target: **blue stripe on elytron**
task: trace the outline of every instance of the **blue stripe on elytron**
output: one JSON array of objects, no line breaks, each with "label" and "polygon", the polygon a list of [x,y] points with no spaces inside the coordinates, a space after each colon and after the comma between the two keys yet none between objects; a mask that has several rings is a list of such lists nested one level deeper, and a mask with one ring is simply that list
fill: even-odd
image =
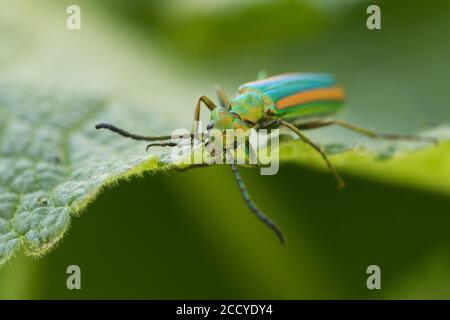
[{"label": "blue stripe on elytron", "polygon": [[293,83],[314,81],[315,82],[334,83],[335,81],[333,76],[329,74],[311,73],[307,73],[301,74],[298,73],[294,74],[288,74],[284,76],[268,78],[264,80],[258,81],[254,83],[247,83],[240,86],[239,89],[240,90],[247,88],[252,88],[264,91],[268,89],[273,89]]}]

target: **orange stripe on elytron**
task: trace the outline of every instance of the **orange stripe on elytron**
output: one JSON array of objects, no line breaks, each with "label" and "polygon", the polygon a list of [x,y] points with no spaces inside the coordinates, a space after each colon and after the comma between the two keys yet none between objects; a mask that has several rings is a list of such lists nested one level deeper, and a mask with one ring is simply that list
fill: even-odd
[{"label": "orange stripe on elytron", "polygon": [[276,109],[282,109],[306,103],[317,101],[333,101],[335,100],[340,101],[344,100],[345,96],[343,89],[339,86],[324,88],[315,89],[298,93],[281,99],[276,103]]}]

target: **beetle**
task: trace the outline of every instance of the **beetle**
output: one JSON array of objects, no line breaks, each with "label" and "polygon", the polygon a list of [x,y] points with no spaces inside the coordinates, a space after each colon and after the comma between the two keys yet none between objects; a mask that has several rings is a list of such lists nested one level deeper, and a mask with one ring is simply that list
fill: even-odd
[{"label": "beetle", "polygon": [[[406,135],[400,135],[379,133],[356,126],[332,117],[343,107],[345,96],[343,88],[337,84],[333,75],[324,73],[287,73],[258,80],[241,85],[236,96],[229,100],[221,87],[216,90],[221,105],[217,106],[208,96],[201,96],[195,105],[193,131],[191,135],[192,140],[197,136],[201,105],[204,104],[210,111],[210,119],[207,127],[208,131],[214,129],[222,131],[239,129],[246,131],[253,129],[263,129],[284,127],[292,131],[303,141],[319,153],[338,183],[338,188],[344,187],[345,183],[319,145],[310,140],[302,131],[332,125],[337,125],[372,138],[378,138],[396,140],[403,140],[437,142],[435,138]],[[285,238],[280,228],[259,209],[249,195],[243,181],[235,164],[230,160],[231,168],[244,200],[249,208],[256,216],[260,220],[275,232],[281,243],[285,243]],[[129,138],[154,142],[148,145],[147,148],[157,146],[176,146],[175,141],[155,142],[171,140],[171,136],[145,136],[134,134],[110,124],[102,123],[96,125],[96,129],[107,129]]]}]

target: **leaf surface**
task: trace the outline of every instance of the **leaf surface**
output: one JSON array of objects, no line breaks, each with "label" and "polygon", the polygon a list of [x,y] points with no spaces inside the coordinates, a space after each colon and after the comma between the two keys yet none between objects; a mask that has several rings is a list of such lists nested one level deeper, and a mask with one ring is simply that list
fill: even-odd
[{"label": "leaf surface", "polygon": [[[0,92],[0,265],[22,247],[28,255],[40,255],[52,248],[68,229],[72,217],[77,215],[103,189],[122,179],[145,172],[153,173],[175,167],[167,153],[145,153],[145,143],[124,139],[110,132],[94,130],[94,125],[99,122],[109,122],[139,133],[150,134],[168,134],[157,129],[168,128],[169,120],[156,119],[142,108],[85,95],[63,94],[33,89],[17,88],[13,86],[1,86]],[[388,183],[398,183],[450,194],[450,170],[450,142],[443,142],[436,146],[417,144],[391,143],[386,146],[368,147],[330,144],[324,146],[332,161],[345,176],[358,175],[382,180]],[[281,144],[281,161],[289,161],[326,170],[320,156],[303,143],[289,139]],[[443,127],[429,134],[448,138],[448,129]]]}]

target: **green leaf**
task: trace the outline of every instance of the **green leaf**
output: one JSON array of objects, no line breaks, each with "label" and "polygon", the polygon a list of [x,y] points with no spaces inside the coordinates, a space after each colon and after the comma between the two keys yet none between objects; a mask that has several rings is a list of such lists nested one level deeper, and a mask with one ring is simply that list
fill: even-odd
[{"label": "green leaf", "polygon": [[[424,135],[436,137],[441,141],[436,145],[420,143],[394,142],[382,142],[376,146],[358,146],[352,147],[341,144],[337,145],[331,144],[323,146],[329,155],[338,171],[344,175],[352,175],[361,176],[365,178],[398,185],[430,190],[447,195],[450,195],[450,148],[450,128],[443,126],[429,131]],[[299,163],[318,168],[325,169],[322,160],[310,151],[307,146],[297,144],[283,144],[280,154],[281,160]]]},{"label": "green leaf", "polygon": [[95,131],[94,124],[100,121],[109,121],[133,128],[142,129],[145,119],[147,132],[158,127],[156,123],[152,123],[148,114],[144,115],[139,108],[109,102],[103,99],[83,96],[65,95],[57,95],[52,92],[39,92],[6,87],[1,87],[0,94],[1,129],[0,136],[0,265],[22,246],[29,255],[39,255],[50,249],[63,235],[70,224],[71,217],[77,214],[92,200],[103,186],[111,185],[115,180],[146,171],[156,170],[159,162],[150,155],[145,153],[143,146],[104,132]]},{"label": "green leaf", "polygon": [[[113,186],[118,180],[148,172],[153,173],[175,167],[162,153],[150,154],[145,152],[145,144],[125,139],[106,131],[96,131],[93,126],[99,122],[110,122],[133,131],[148,134],[171,134],[157,130],[163,127],[168,128],[169,119],[157,119],[140,107],[85,95],[66,94],[6,86],[1,86],[0,92],[0,265],[5,262],[22,247],[28,255],[39,256],[52,248],[68,229],[72,217],[77,215],[106,187]],[[442,177],[450,177],[450,142],[444,142],[435,147],[421,144],[390,143],[387,147],[356,147],[335,144],[324,146],[336,166],[345,176],[356,175],[381,179],[387,182],[406,184],[450,194],[450,180]],[[298,141],[287,140],[281,145],[281,159],[326,170],[321,158],[309,147]],[[448,137],[448,128],[442,127],[429,134]]]}]

